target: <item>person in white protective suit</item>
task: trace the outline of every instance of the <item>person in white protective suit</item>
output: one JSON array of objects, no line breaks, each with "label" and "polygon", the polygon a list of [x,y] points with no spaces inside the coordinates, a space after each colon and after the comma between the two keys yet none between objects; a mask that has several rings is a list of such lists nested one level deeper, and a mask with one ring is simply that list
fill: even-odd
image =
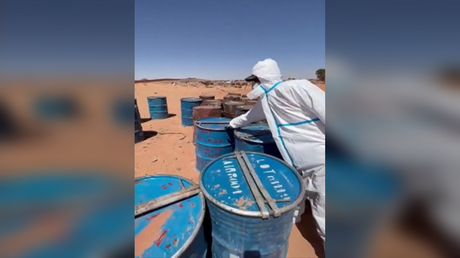
[{"label": "person in white protective suit", "polygon": [[[261,98],[250,111],[231,120],[229,127],[238,128],[261,120],[266,119],[280,153],[286,162],[296,168],[304,179],[307,192],[306,198],[310,201],[313,215],[316,221],[319,235],[325,242],[325,92],[307,80],[293,80],[283,82],[279,67],[273,59],[266,59],[257,63],[253,68],[252,75],[244,80],[253,83],[253,89],[247,96],[251,99]],[[296,222],[300,222],[300,216],[304,211],[304,201],[299,208],[299,213],[296,218]]]}]

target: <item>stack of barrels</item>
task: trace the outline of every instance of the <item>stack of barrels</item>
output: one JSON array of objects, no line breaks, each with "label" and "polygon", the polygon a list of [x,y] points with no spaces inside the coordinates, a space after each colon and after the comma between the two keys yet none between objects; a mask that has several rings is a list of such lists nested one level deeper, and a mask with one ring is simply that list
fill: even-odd
[{"label": "stack of barrels", "polygon": [[229,118],[233,118],[238,116],[239,115],[237,114],[242,112],[237,112],[239,108],[245,105],[245,103],[241,94],[235,93],[228,93],[228,95],[224,97],[223,110],[223,116]]},{"label": "stack of barrels", "polygon": [[[201,95],[200,94],[199,99],[201,99],[201,105],[199,106],[195,106],[193,109],[193,124],[195,125],[196,121],[204,118],[213,117],[221,117],[222,115],[222,104],[221,100],[216,100],[214,95]],[[195,134],[196,130],[194,125],[194,130],[193,143],[196,144],[196,139]]]},{"label": "stack of barrels", "polygon": [[234,118],[243,114],[247,113],[257,102],[257,100],[250,100],[246,95],[242,95],[237,93],[229,93],[228,95],[224,97],[223,110],[223,116],[229,118]]}]

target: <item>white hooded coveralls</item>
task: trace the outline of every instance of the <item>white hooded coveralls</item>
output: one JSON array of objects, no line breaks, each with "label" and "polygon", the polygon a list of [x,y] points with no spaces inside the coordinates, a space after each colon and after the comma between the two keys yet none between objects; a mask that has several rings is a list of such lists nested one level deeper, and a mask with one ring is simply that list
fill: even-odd
[{"label": "white hooded coveralls", "polygon": [[304,179],[307,192],[307,197],[311,203],[313,215],[317,223],[319,235],[325,240],[325,92],[307,80],[295,80],[283,82],[281,73],[276,62],[270,58],[257,63],[254,67],[252,74],[258,77],[261,85],[256,84],[251,92],[247,95],[249,99],[261,98],[252,109],[245,114],[235,118],[230,123],[231,127],[238,128],[260,120],[266,119],[278,148],[285,161],[297,169]]}]

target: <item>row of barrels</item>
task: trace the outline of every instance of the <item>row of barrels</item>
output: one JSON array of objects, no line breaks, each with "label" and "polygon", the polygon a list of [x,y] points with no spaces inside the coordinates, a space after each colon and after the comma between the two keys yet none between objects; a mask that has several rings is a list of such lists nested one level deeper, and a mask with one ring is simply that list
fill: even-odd
[{"label": "row of barrels", "polygon": [[[193,126],[193,121],[206,117],[218,117],[225,116],[223,117],[233,118],[247,112],[258,101],[249,100],[245,95],[234,93],[230,93],[222,99],[215,99],[215,95],[200,95],[198,98],[194,97],[187,97],[181,98],[181,122],[183,126]],[[150,119],[155,120],[169,118],[167,98],[164,96],[149,96],[147,99],[149,109]]]},{"label": "row of barrels", "polygon": [[[192,115],[193,121],[208,117],[222,117],[233,118],[243,114],[249,111],[258,101],[250,100],[244,95],[236,93],[228,93],[228,95],[223,97],[223,99],[215,99],[215,96],[211,95],[202,95],[194,99],[195,103],[196,103],[192,110]],[[188,125],[190,126],[194,125],[189,123]]]}]

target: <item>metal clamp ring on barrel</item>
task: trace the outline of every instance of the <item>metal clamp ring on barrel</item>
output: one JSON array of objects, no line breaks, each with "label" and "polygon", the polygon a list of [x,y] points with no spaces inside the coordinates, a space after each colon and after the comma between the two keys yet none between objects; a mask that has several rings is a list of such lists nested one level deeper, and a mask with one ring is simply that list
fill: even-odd
[{"label": "metal clamp ring on barrel", "polygon": [[193,185],[187,189],[180,180],[181,187],[182,186],[180,191],[169,194],[159,197],[147,202],[139,204],[140,205],[135,206],[135,217],[160,208],[171,204],[185,199],[195,195],[201,193],[199,185]]},{"label": "metal clamp ring on barrel", "polygon": [[195,124],[199,126],[203,124],[229,124],[230,121],[196,121],[196,123]]},{"label": "metal clamp ring on barrel", "polygon": [[276,203],[271,197],[264,187],[263,187],[262,183],[252,167],[246,154],[243,150],[240,152],[234,152],[246,180],[257,204],[261,212],[261,215],[263,219],[269,218],[270,212],[266,209],[265,203],[267,203],[273,211],[273,216],[278,217],[282,214]]}]

